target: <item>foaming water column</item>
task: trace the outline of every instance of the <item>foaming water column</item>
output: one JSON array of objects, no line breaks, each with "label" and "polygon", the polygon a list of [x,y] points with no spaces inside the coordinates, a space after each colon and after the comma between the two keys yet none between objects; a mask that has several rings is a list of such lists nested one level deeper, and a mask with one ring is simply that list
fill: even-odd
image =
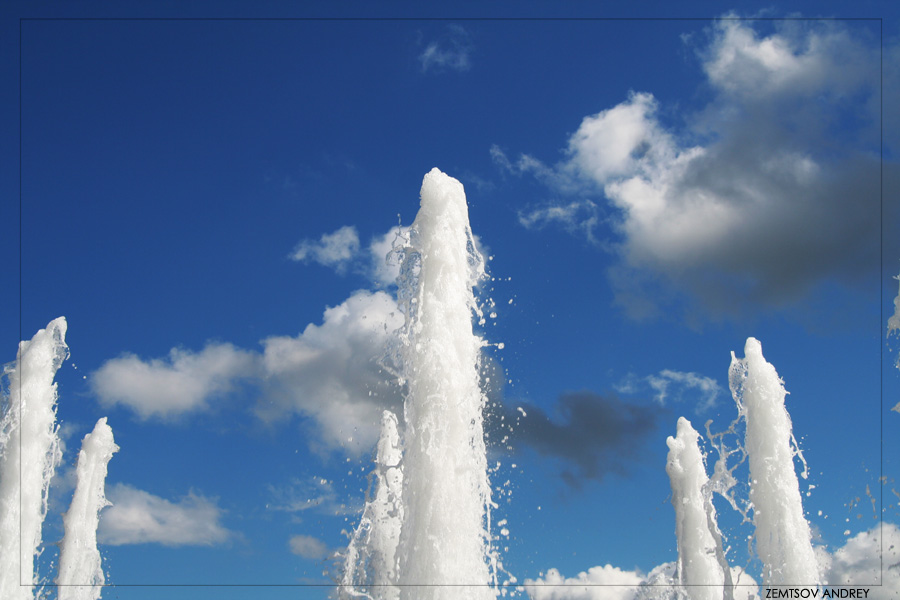
[{"label": "foaming water column", "polygon": [[100,553],[97,547],[96,535],[100,510],[110,504],[105,497],[105,483],[108,463],[114,453],[119,449],[114,440],[112,431],[105,417],[98,420],[92,433],[85,435],[77,463],[77,485],[70,507],[64,518],[65,533],[61,547],[59,571],[56,582],[58,586],[58,600],[96,600],[100,597],[105,578],[102,570]]},{"label": "foaming water column", "polygon": [[403,517],[402,491],[403,475],[401,468],[402,453],[400,443],[397,418],[392,412],[385,410],[382,417],[381,433],[376,452],[376,468],[374,472],[374,495],[367,500],[360,522],[353,534],[345,556],[343,574],[339,594],[340,599],[365,598],[376,600],[396,600],[400,593],[397,583],[397,553]]},{"label": "foaming water column", "polygon": [[8,376],[9,394],[0,426],[0,557],[0,598],[7,600],[32,599],[32,586],[39,584],[34,565],[35,554],[41,542],[43,521],[47,511],[47,499],[50,481],[61,458],[56,415],[57,387],[53,380],[57,371],[69,354],[65,339],[67,324],[63,316],[49,323],[47,327],[37,332],[31,340],[20,342],[15,366],[6,368],[4,375]]},{"label": "foaming water column", "polygon": [[757,553],[763,564],[763,586],[816,586],[819,582],[818,568],[811,542],[811,532],[803,513],[802,502],[794,462],[796,444],[793,437],[791,420],[785,407],[786,392],[782,381],[773,365],[767,362],[763,356],[760,342],[752,337],[745,342],[745,359],[737,359],[733,352],[729,375],[729,383],[733,397],[746,421],[745,448],[748,456],[750,475],[750,500],[752,504]]},{"label": "foaming water column", "polygon": [[484,261],[474,244],[463,185],[435,168],[423,178],[420,209],[410,231],[409,247],[404,251],[400,296],[406,315],[400,350],[401,375],[409,390],[405,403],[404,468],[404,518],[400,543],[401,600],[476,600],[496,598],[490,560],[489,512],[491,504],[483,426],[484,396],[479,386],[478,365],[483,340],[473,332],[472,315],[478,311],[472,289],[484,275]]},{"label": "foaming water column", "polygon": [[688,420],[681,416],[677,423],[677,436],[667,438],[668,454],[666,469],[672,487],[672,502],[676,515],[676,529],[678,553],[678,580],[691,600],[722,600],[723,596],[728,600],[734,596],[730,570],[725,560],[717,525],[703,457],[698,444],[699,435]]}]

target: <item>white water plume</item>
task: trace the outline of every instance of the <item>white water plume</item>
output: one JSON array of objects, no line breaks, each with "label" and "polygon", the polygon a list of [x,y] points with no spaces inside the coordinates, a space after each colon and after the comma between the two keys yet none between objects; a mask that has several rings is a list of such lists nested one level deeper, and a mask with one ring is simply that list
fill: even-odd
[{"label": "white water plume", "polygon": [[400,542],[400,578],[402,600],[473,600],[493,598],[489,525],[490,495],[482,413],[486,399],[479,385],[478,367],[483,340],[473,332],[473,314],[478,312],[472,288],[484,277],[484,260],[476,249],[468,218],[468,209],[462,184],[434,168],[422,181],[420,209],[410,231],[410,245],[405,252],[401,278],[407,290],[400,295],[407,315],[400,348],[401,374],[408,391],[405,404],[404,473],[404,518]]},{"label": "white water plume", "polygon": [[401,461],[402,457],[397,418],[392,412],[385,410],[382,416],[381,433],[376,452],[376,467],[373,473],[374,494],[367,501],[359,524],[354,532],[344,558],[344,569],[339,595],[342,599],[361,598],[384,600],[396,600],[399,596],[399,590],[396,586],[398,573],[397,552],[403,518],[402,492],[403,480]]},{"label": "white water plume", "polygon": [[478,379],[483,341],[473,330],[473,317],[482,318],[472,289],[485,277],[484,260],[475,247],[463,185],[435,168],[422,181],[420,211],[392,255],[399,260],[398,300],[406,318],[391,357],[393,370],[406,391],[402,440],[394,417],[386,412],[377,457],[375,497],[369,499],[346,554],[339,595],[344,598],[361,597],[382,600],[487,600],[496,597],[499,562],[491,544],[490,524],[491,496],[482,416],[486,400]]},{"label": "white water plume", "polygon": [[703,455],[698,445],[699,435],[688,420],[681,416],[677,423],[677,436],[666,439],[669,450],[666,468],[672,486],[672,502],[676,515],[676,530],[678,553],[678,580],[690,600],[722,600],[723,596],[727,599],[733,598],[731,573],[724,556]]},{"label": "white water plume", "polygon": [[57,371],[69,354],[65,339],[67,325],[65,318],[61,317],[49,323],[47,327],[37,332],[31,340],[20,342],[16,362],[4,368],[4,375],[8,377],[8,395],[4,394],[0,427],[0,557],[0,598],[7,600],[29,600],[33,598],[32,587],[40,584],[35,568],[35,559],[42,540],[42,525],[47,512],[49,483],[62,457],[56,419],[57,387],[53,380]]},{"label": "white water plume", "polygon": [[[58,394],[54,376],[69,354],[65,339],[68,324],[61,316],[36,333],[32,339],[20,342],[16,363],[5,366],[3,375],[8,379],[8,388],[3,390],[0,427],[0,583],[0,597],[4,600],[29,600],[47,597],[42,587],[46,579],[39,577],[34,561],[41,554],[42,528],[47,512],[50,481],[62,457],[56,414]],[[65,534],[61,543],[59,572],[56,580],[58,600],[99,600],[105,579],[96,542],[96,533],[100,510],[108,504],[104,492],[108,461],[118,448],[113,441],[112,431],[103,417],[84,439],[77,463],[77,485],[69,511],[64,516]]]},{"label": "white water plume", "polygon": [[92,433],[85,435],[77,463],[77,485],[70,507],[64,518],[65,533],[61,546],[59,570],[57,579],[58,591],[58,600],[99,600],[105,579],[101,564],[101,557],[97,545],[97,530],[100,510],[110,504],[105,495],[105,482],[108,462],[119,448],[114,441],[112,430],[105,417],[98,420]]},{"label": "white water plume", "polygon": [[753,510],[756,551],[763,564],[763,584],[769,586],[815,586],[819,584],[819,570],[811,543],[811,532],[804,515],[794,459],[799,453],[792,431],[792,424],[784,403],[787,392],[773,365],[767,362],[763,356],[760,342],[751,336],[745,343],[745,359],[737,359],[733,352],[729,375],[729,382],[733,397],[746,421],[745,450],[748,458],[750,473],[750,488],[749,497]]}]

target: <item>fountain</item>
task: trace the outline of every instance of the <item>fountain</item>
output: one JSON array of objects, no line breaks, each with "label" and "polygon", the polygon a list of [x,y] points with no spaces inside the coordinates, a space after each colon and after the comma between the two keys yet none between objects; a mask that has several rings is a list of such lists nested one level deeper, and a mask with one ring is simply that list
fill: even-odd
[{"label": "fountain", "polygon": [[376,468],[374,472],[374,495],[368,499],[361,518],[348,546],[340,591],[343,598],[364,597],[377,597],[386,600],[396,600],[399,596],[399,589],[395,585],[397,581],[397,552],[403,519],[401,453],[397,417],[387,409],[382,416],[381,433],[376,452]]},{"label": "fountain", "polygon": [[[484,395],[479,385],[480,352],[485,343],[473,330],[472,318],[481,316],[472,290],[486,274],[469,225],[464,189],[458,181],[434,169],[425,176],[421,190],[421,208],[402,246],[392,253],[401,260],[398,299],[406,318],[393,353],[396,373],[407,391],[402,426],[393,412],[383,412],[371,493],[346,552],[339,596],[375,600],[489,600],[498,596],[497,572],[501,569],[491,538],[490,511],[492,507],[483,424]],[[3,398],[0,442],[0,596],[5,600],[32,600],[34,586],[41,585],[34,563],[40,547],[50,480],[61,459],[56,412],[57,390],[53,377],[68,355],[65,319],[60,317],[19,346],[16,364],[3,369],[10,385]],[[732,355],[729,377],[731,392],[747,428],[742,451],[748,457],[756,550],[763,564],[764,584],[771,586],[818,586],[819,573],[803,511],[793,459],[799,453],[784,402],[786,392],[775,368],[764,359],[759,341],[748,337],[743,360]],[[687,419],[680,418],[676,436],[668,438],[667,472],[671,480],[679,554],[676,579],[690,600],[733,600],[737,582],[726,558],[712,500],[713,490],[723,494],[731,487],[726,450],[711,481],[707,476],[698,434]],[[77,466],[78,483],[65,523],[57,582],[59,600],[98,600],[105,579],[95,543],[100,510],[108,504],[104,492],[107,463],[118,449],[104,417],[84,439]],[[900,328],[896,313],[889,323],[889,333]]]},{"label": "fountain", "polygon": [[[423,179],[420,209],[410,229],[406,245],[394,251],[401,261],[399,300],[406,317],[396,354],[398,376],[407,389],[402,440],[402,508],[392,513],[402,516],[394,564],[369,565],[383,571],[363,576],[358,561],[374,552],[359,546],[356,536],[348,553],[342,594],[346,597],[397,598],[395,586],[370,587],[370,594],[360,589],[367,580],[398,584],[400,600],[485,600],[496,597],[496,559],[491,550],[490,523],[491,500],[482,417],[485,399],[479,384],[479,359],[483,340],[473,332],[473,314],[480,316],[472,289],[484,276],[484,263],[470,229],[464,187],[456,180],[433,168]],[[364,520],[380,511],[379,490],[364,512]],[[388,430],[388,446],[399,448]],[[396,464],[379,462],[379,470]]]},{"label": "fountain", "polygon": [[[53,380],[68,353],[65,337],[67,326],[65,318],[59,317],[35,334],[31,340],[20,342],[16,363],[4,367],[4,376],[8,378],[8,392],[4,389],[0,427],[0,557],[0,598],[7,600],[33,600],[34,588],[43,585],[35,567],[35,558],[40,555],[43,522],[46,516],[50,481],[62,457],[56,419],[57,387]],[[98,600],[104,580],[95,539],[99,509],[108,504],[103,494],[107,463],[117,449],[111,431],[104,418],[99,420],[92,433],[86,436],[78,459],[76,492],[69,510],[64,517],[65,535],[61,545],[60,567],[57,580],[59,600]]]},{"label": "fountain", "polygon": [[77,485],[70,507],[64,518],[65,533],[61,547],[59,570],[57,579],[58,591],[58,600],[95,600],[99,598],[105,579],[101,566],[101,559],[96,539],[100,509],[111,504],[105,498],[105,483],[108,462],[118,449],[114,441],[112,430],[105,417],[98,420],[92,433],[85,435],[77,463]]},{"label": "fountain", "polygon": [[698,445],[699,435],[688,420],[681,416],[677,423],[677,436],[666,439],[669,450],[666,469],[670,479],[672,491],[672,502],[676,515],[676,530],[678,554],[677,572],[678,582],[685,590],[690,600],[722,600],[723,596],[729,600],[734,597],[730,570],[725,560],[703,456]]},{"label": "fountain", "polygon": [[746,422],[745,448],[748,458],[750,473],[750,487],[749,498],[753,508],[756,550],[763,565],[763,583],[769,586],[816,586],[819,582],[819,572],[811,542],[811,532],[803,513],[802,502],[794,462],[797,445],[792,432],[792,424],[784,405],[786,391],[776,370],[763,356],[760,342],[751,336],[745,343],[745,359],[737,359],[733,352],[729,375],[729,384],[736,403]]},{"label": "fountain", "polygon": [[53,381],[56,372],[68,355],[65,339],[67,324],[64,318],[60,317],[35,334],[31,340],[20,342],[15,366],[6,366],[4,373],[9,383],[0,430],[0,554],[4,557],[0,573],[0,598],[7,600],[24,600],[32,598],[31,586],[39,584],[34,567],[35,557],[42,540],[42,525],[46,514],[50,480],[62,457],[56,419],[57,386]]}]

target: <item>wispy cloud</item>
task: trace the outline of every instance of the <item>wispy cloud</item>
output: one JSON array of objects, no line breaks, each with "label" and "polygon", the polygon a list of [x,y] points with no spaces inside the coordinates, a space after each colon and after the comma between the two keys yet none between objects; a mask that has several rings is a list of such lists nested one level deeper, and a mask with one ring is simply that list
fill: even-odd
[{"label": "wispy cloud", "polygon": [[98,538],[101,543],[112,545],[155,543],[167,546],[216,545],[228,541],[234,534],[219,523],[223,512],[213,500],[191,493],[177,502],[172,502],[125,484],[116,484],[107,494],[113,505],[101,512],[101,517]]},{"label": "wispy cloud", "polygon": [[452,24],[447,27],[445,34],[436,40],[429,42],[418,56],[422,72],[432,71],[437,72],[450,71],[463,72],[471,69],[471,56],[474,47],[470,35],[462,26]]},{"label": "wispy cloud", "polygon": [[[499,168],[519,175],[530,174],[563,196],[590,185],[605,197],[614,212],[613,229],[619,236],[618,253],[622,261],[611,271],[620,302],[628,311],[637,296],[652,304],[659,301],[658,286],[688,294],[710,311],[726,314],[761,305],[780,306],[800,300],[825,279],[853,286],[878,266],[879,214],[878,98],[879,80],[877,51],[836,23],[784,24],[768,37],[757,34],[752,21],[722,20],[710,29],[707,41],[697,52],[712,95],[703,109],[685,117],[680,128],[663,122],[658,100],[649,92],[633,92],[622,103],[584,118],[568,142],[565,159],[551,167],[526,154],[513,161],[495,146],[490,151]],[[559,215],[555,222],[575,234],[590,226],[590,212],[575,218],[563,210],[568,204],[557,201],[544,207],[547,215]],[[552,222],[532,210],[539,222]]]},{"label": "wispy cloud", "polygon": [[320,560],[328,557],[331,553],[327,545],[315,537],[299,534],[289,538],[289,547],[292,553],[310,560]]},{"label": "wispy cloud", "polygon": [[357,507],[349,507],[342,503],[338,503],[333,481],[318,476],[311,476],[304,478],[292,478],[288,483],[278,486],[271,485],[268,489],[272,501],[266,506],[268,510],[280,511],[297,515],[310,511],[326,514],[337,515],[353,513]]},{"label": "wispy cloud", "polygon": [[689,398],[694,400],[695,411],[703,412],[715,405],[722,390],[721,386],[715,379],[692,372],[683,372],[669,369],[665,369],[656,374],[651,374],[641,378],[631,374],[613,387],[622,394],[634,394],[643,392],[648,388],[654,391],[654,398],[662,407],[670,400],[683,401]]},{"label": "wispy cloud", "polygon": [[589,242],[598,243],[595,232],[600,221],[599,207],[596,203],[588,199],[582,199],[563,204],[550,204],[518,211],[517,215],[519,223],[527,229],[540,229],[549,225],[559,226],[571,233],[583,235]]}]

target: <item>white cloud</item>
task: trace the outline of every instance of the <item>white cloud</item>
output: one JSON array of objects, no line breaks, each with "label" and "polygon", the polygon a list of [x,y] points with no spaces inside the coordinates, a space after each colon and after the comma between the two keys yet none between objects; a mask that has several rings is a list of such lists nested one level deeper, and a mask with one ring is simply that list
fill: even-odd
[{"label": "white cloud", "polygon": [[581,572],[576,577],[564,578],[556,568],[549,569],[544,577],[533,580],[526,579],[524,586],[531,600],[635,600],[640,585],[644,578],[638,571],[625,571],[608,564],[591,568],[586,572]]},{"label": "white cloud", "polygon": [[260,354],[237,349],[228,344],[208,345],[200,354],[173,348],[168,361],[157,359],[143,361],[132,355],[108,361],[92,377],[94,391],[105,405],[122,404],[132,409],[142,418],[172,418],[188,412],[209,409],[209,398],[228,391],[239,377],[259,385],[262,391],[254,411],[267,423],[295,414],[312,417],[318,422],[317,434],[309,440],[330,447],[342,447],[356,453],[367,451],[377,438],[381,412],[385,406],[396,407],[400,400],[397,390],[378,361],[385,356],[386,347],[403,320],[394,300],[387,293],[359,291],[339,305],[326,309],[322,325],[309,324],[299,336],[273,336],[262,341],[265,350]]},{"label": "white cloud", "polygon": [[[878,263],[879,218],[878,167],[878,53],[851,36],[842,25],[833,23],[782,24],[777,32],[761,38],[753,29],[753,21],[727,20],[713,27],[708,45],[699,52],[712,94],[705,108],[684,118],[679,130],[662,122],[658,102],[651,93],[633,93],[622,103],[585,118],[568,142],[566,160],[550,167],[525,154],[513,162],[495,145],[490,154],[501,168],[517,174],[530,173],[559,193],[580,192],[588,185],[603,194],[615,210],[614,228],[621,237],[617,250],[622,262],[610,271],[621,304],[649,315],[662,290],[686,292],[715,312],[736,313],[748,306],[779,306],[799,300],[826,279],[852,285],[871,273]],[[590,212],[575,216],[558,200],[539,212],[532,210],[536,224],[554,220],[571,232],[592,232]],[[644,304],[634,302],[642,294]]]},{"label": "white cloud", "polygon": [[375,284],[383,288],[396,284],[400,269],[399,260],[389,256],[395,244],[403,246],[403,240],[407,238],[409,227],[397,226],[393,227],[382,236],[375,236],[369,244],[369,252],[371,259],[371,268],[370,277]]},{"label": "white cloud", "polygon": [[754,98],[801,94],[805,95],[822,94],[835,95],[849,93],[879,75],[878,63],[871,61],[872,56],[842,28],[835,24],[821,23],[817,27],[804,30],[796,23],[784,23],[780,32],[762,38],[746,23],[734,18],[718,21],[710,46],[701,53],[704,63],[704,69],[711,83],[724,92],[745,98]]},{"label": "white cloud", "polygon": [[168,359],[142,360],[132,354],[108,361],[91,376],[93,389],[104,406],[122,405],[132,410],[142,419],[158,418],[170,419],[211,409],[211,400],[230,391],[238,381],[256,387],[257,396],[254,413],[269,424],[296,415],[313,419],[316,423],[307,439],[312,447],[324,450],[341,448],[354,455],[369,451],[378,437],[381,414],[384,408],[396,409],[402,401],[395,380],[380,364],[404,319],[394,299],[385,292],[358,291],[342,303],[325,310],[322,325],[310,324],[298,336],[273,336],[262,340],[263,352],[238,349],[229,344],[211,344],[198,353],[173,348]]},{"label": "white cloud", "polygon": [[307,559],[314,560],[320,560],[328,557],[331,552],[325,544],[320,540],[314,537],[305,535],[295,535],[290,538],[289,542],[289,546],[292,553]]},{"label": "white cloud", "polygon": [[[822,547],[816,547],[817,559],[826,586],[864,587],[869,589],[868,600],[894,600],[900,587],[900,529],[894,523],[884,523],[849,539],[843,546],[830,553]],[[675,563],[663,563],[645,576],[639,571],[628,571],[609,565],[594,567],[573,577],[564,577],[558,569],[550,568],[541,578],[525,580],[524,586],[531,600],[650,600],[670,598],[675,577]],[[736,600],[758,600],[758,582],[739,567],[732,567],[732,579],[737,585],[734,596]],[[882,547],[884,552],[882,563]]]},{"label": "white cloud", "polygon": [[310,443],[322,443],[328,448],[341,447],[355,455],[370,450],[378,437],[381,412],[386,407],[396,408],[400,402],[399,391],[380,363],[395,332],[403,323],[403,317],[392,297],[383,292],[358,291],[340,305],[326,309],[322,325],[309,324],[299,336],[275,336],[263,340],[262,368],[264,373],[262,398],[254,410],[263,421],[270,422],[295,414],[314,417],[318,426]]},{"label": "white cloud", "polygon": [[107,494],[113,505],[102,512],[98,534],[98,538],[101,543],[112,545],[155,543],[167,546],[214,545],[226,542],[233,534],[220,524],[222,511],[213,500],[191,493],[177,502],[172,502],[125,484],[116,484]]},{"label": "white cloud", "polygon": [[395,284],[399,269],[399,261],[387,258],[396,242],[405,237],[409,228],[400,225],[390,228],[385,234],[373,236],[366,248],[362,248],[357,230],[351,226],[345,226],[330,234],[325,234],[317,241],[304,240],[298,244],[289,257],[294,260],[306,263],[313,262],[332,268],[341,275],[349,271],[365,276],[378,288],[386,288]]},{"label": "white cloud", "polygon": [[344,272],[359,252],[360,242],[356,228],[352,226],[344,226],[332,233],[322,235],[318,241],[304,240],[297,245],[289,256],[293,260],[307,263],[311,261],[324,266],[333,268],[340,273]]},{"label": "white cloud", "polygon": [[[576,577],[566,578],[555,568],[550,568],[544,576],[534,580],[527,579],[524,586],[531,600],[669,600],[674,597],[680,597],[673,582],[676,580],[676,566],[674,561],[657,566],[646,575],[638,571],[628,571],[609,565],[593,567],[586,572],[580,572]],[[734,600],[759,600],[755,580],[744,572],[740,567],[732,567],[732,580],[736,585],[733,589]]]},{"label": "white cloud", "polygon": [[[900,587],[900,528],[891,523],[884,523],[868,531],[860,533],[848,540],[845,545],[831,554],[819,553],[818,559],[825,572],[825,580],[828,585],[840,585],[862,587],[872,586],[868,598],[872,600],[887,600],[895,597]],[[882,547],[884,551],[882,572]]]},{"label": "white cloud", "polygon": [[471,68],[471,61],[470,57],[473,47],[470,36],[464,28],[458,25],[452,24],[448,26],[446,34],[438,40],[428,43],[418,57],[423,72],[432,71],[442,71],[451,70],[463,73]]},{"label": "white cloud", "polygon": [[200,411],[209,408],[208,402],[212,397],[228,393],[239,379],[250,377],[256,368],[253,353],[238,349],[229,344],[210,344],[198,353],[173,347],[167,359],[152,359],[145,361],[132,354],[126,354],[118,358],[108,361],[92,374],[90,380],[93,391],[104,406],[123,405],[131,409],[142,419],[157,418],[172,418],[188,412]]}]

